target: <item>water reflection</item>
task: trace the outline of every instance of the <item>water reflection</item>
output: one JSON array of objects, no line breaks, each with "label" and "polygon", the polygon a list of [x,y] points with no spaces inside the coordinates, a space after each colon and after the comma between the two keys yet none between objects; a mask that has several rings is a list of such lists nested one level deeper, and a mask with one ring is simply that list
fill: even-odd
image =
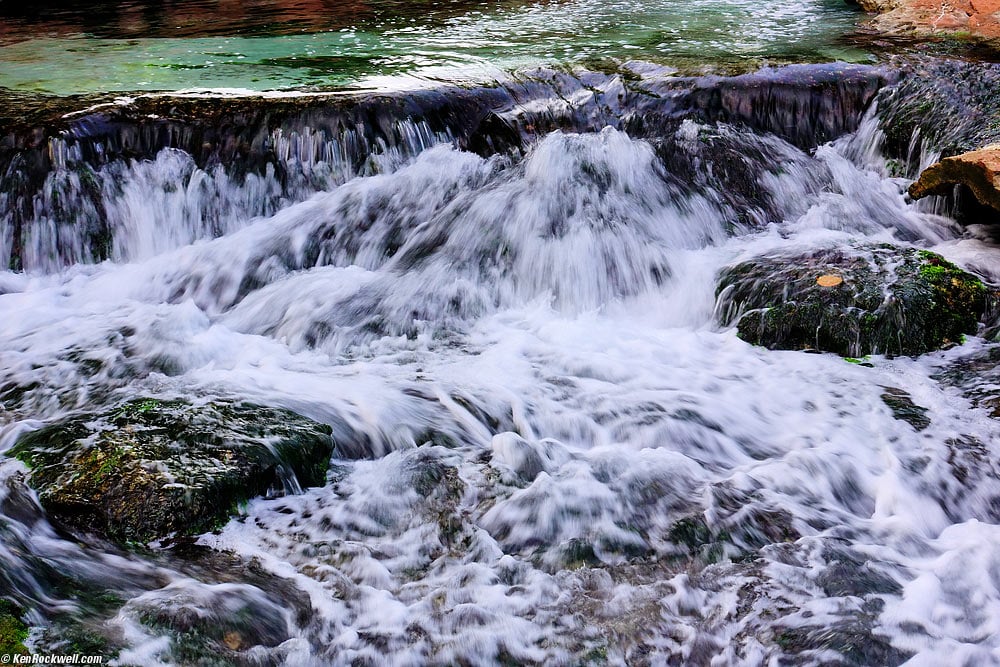
[{"label": "water reflection", "polygon": [[514,3],[489,3],[482,0],[434,0],[410,2],[390,0],[184,0],[161,2],[135,0],[124,2],[42,0],[28,4],[0,3],[0,39],[7,41],[24,40],[39,36],[63,36],[83,33],[102,38],[241,36],[281,35],[339,29],[344,27],[375,24],[382,20],[411,17],[426,21],[441,20],[467,11]]},{"label": "water reflection", "polygon": [[414,76],[424,80],[488,82],[510,70],[529,67],[647,60],[678,67],[749,63],[859,59],[865,54],[840,47],[838,39],[852,30],[857,13],[840,0],[687,0],[566,0],[560,1],[402,0],[310,0],[271,2],[260,0],[187,0],[178,2],[72,3],[64,5],[50,1],[12,8],[0,2],[0,86],[13,90],[67,94],[96,92],[237,88],[258,90],[379,86],[384,77]]}]

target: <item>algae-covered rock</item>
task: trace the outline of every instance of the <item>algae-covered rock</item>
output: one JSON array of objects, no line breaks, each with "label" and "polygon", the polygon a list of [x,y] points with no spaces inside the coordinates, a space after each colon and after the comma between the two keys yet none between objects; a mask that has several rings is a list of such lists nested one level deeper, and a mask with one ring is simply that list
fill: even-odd
[{"label": "algae-covered rock", "polygon": [[22,436],[12,452],[32,469],[30,483],[38,492],[43,506],[54,518],[72,528],[122,541],[146,541],[175,534],[195,534],[209,530],[237,512],[238,504],[261,494],[279,495],[322,482],[333,448],[330,428],[289,411],[242,403],[216,402],[198,406],[187,402],[136,399],[102,414],[72,417]]},{"label": "algae-covered rock", "polygon": [[915,178],[924,166],[920,162],[922,151],[914,149],[913,141],[946,157],[961,154],[1000,142],[1000,64],[945,58],[921,58],[904,65],[900,71],[900,80],[881,91],[877,99],[879,128],[884,132],[883,155],[894,159],[894,169],[902,175]]},{"label": "algae-covered rock", "polygon": [[[0,657],[30,654],[23,642],[27,639],[29,632],[28,626],[21,619],[22,611],[13,604],[0,598]],[[13,658],[7,658],[3,663],[8,665]]]},{"label": "algae-covered rock", "polygon": [[963,334],[974,333],[992,297],[990,290],[977,278],[931,252],[884,244],[847,249],[824,249],[797,255],[762,256],[724,269],[717,285],[716,315],[723,325],[736,324],[739,336],[746,341],[772,349],[810,349],[854,357],[870,354],[916,355],[961,341]]}]

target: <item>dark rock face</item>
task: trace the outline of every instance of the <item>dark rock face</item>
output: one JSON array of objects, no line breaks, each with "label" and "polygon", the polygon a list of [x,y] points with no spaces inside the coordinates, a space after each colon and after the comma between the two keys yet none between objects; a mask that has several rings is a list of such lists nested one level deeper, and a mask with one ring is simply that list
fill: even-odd
[{"label": "dark rock face", "polygon": [[896,75],[876,68],[838,63],[818,65],[796,65],[728,78],[710,77],[699,81],[687,98],[688,105],[703,114],[706,120],[744,124],[756,130],[772,133],[801,148],[811,148],[855,130],[862,114],[879,90]]},{"label": "dark rock face", "polygon": [[824,249],[801,255],[761,257],[724,269],[717,286],[717,316],[722,325],[736,324],[741,339],[772,349],[810,349],[854,357],[870,354],[918,355],[961,340],[964,333],[974,333],[993,296],[981,281],[931,252],[883,244],[858,248],[853,252],[837,249]]},{"label": "dark rock face", "polygon": [[908,173],[914,177],[919,158],[919,142],[914,142],[914,137],[927,142],[945,157],[976,149],[1000,141],[1000,64],[976,61],[972,62],[934,58],[911,63],[901,70],[899,82],[880,91],[877,98],[879,123],[885,134],[884,152],[889,157],[905,161]]},{"label": "dark rock face", "polygon": [[211,529],[237,511],[238,503],[263,494],[280,495],[323,482],[333,446],[329,428],[288,411],[240,403],[217,402],[199,406],[181,401],[134,400],[104,414],[73,417],[22,436],[12,452],[32,469],[30,481],[50,515],[68,527],[122,541],[147,541],[175,534],[197,534]]}]

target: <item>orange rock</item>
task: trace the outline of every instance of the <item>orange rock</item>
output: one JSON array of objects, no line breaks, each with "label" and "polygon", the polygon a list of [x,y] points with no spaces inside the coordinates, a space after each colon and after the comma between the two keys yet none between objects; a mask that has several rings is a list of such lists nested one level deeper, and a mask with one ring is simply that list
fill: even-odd
[{"label": "orange rock", "polygon": [[953,186],[959,184],[967,186],[981,203],[1000,212],[1000,145],[992,145],[978,150],[947,158],[928,167],[910,187],[908,192],[915,200],[933,194],[947,194]]},{"label": "orange rock", "polygon": [[882,32],[893,34],[910,34],[920,36],[938,36],[946,34],[991,40],[1000,40],[1000,0],[858,0],[864,9],[881,13],[872,22],[872,27]]},{"label": "orange rock", "polygon": [[972,0],[971,4],[974,10],[975,14],[984,15],[996,14],[996,13],[1000,12],[1000,0]]}]

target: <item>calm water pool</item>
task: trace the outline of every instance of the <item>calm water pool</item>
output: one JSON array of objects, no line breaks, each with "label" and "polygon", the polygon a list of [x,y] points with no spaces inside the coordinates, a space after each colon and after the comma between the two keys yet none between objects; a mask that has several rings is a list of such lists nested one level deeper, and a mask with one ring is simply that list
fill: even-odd
[{"label": "calm water pool", "polygon": [[407,76],[433,80],[490,81],[503,71],[528,66],[647,60],[686,68],[781,61],[862,60],[866,55],[839,42],[857,21],[857,11],[840,0],[705,0],[501,2],[237,3],[190,0],[161,6],[156,3],[89,4],[0,10],[0,88],[58,94],[217,88],[261,90],[388,86],[384,77]]}]

